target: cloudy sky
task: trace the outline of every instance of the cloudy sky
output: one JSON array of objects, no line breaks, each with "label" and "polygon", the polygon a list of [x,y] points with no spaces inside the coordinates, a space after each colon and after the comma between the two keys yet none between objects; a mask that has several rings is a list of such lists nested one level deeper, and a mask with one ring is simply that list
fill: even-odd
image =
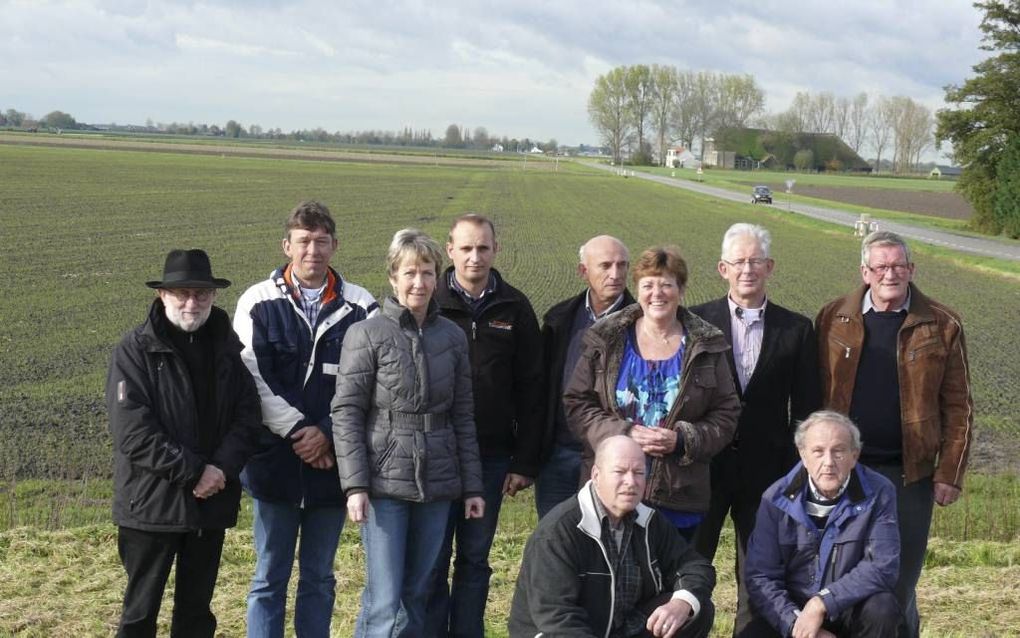
[{"label": "cloudy sky", "polygon": [[670,64],[685,69],[752,74],[766,93],[768,111],[784,111],[797,91],[909,96],[933,108],[941,107],[944,84],[962,81],[985,54],[978,49],[980,15],[969,0],[814,0],[588,0],[464,2],[382,0],[334,2],[253,0],[191,2],[116,0],[0,0],[0,109],[15,108],[39,117],[59,108],[88,123],[203,122],[222,125],[229,119],[283,130],[322,127],[329,131],[427,129],[441,136],[449,123],[486,127],[491,134],[556,140],[569,144],[598,142],[586,114],[586,100],[595,78],[615,66],[642,63]]}]

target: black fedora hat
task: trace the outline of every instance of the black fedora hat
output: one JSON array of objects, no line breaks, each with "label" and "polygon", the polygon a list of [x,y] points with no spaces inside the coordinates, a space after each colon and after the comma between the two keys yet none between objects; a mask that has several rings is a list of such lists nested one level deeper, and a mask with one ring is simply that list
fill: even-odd
[{"label": "black fedora hat", "polygon": [[168,252],[165,263],[162,280],[149,281],[145,284],[151,288],[225,288],[231,285],[230,280],[212,277],[211,266],[208,255],[202,249],[195,249],[187,250],[175,249]]}]

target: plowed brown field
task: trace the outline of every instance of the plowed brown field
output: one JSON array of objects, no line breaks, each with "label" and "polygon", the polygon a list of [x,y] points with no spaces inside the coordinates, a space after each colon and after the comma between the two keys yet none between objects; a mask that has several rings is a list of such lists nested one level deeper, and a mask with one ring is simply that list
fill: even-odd
[{"label": "plowed brown field", "polygon": [[[879,209],[915,213],[953,219],[969,219],[974,211],[971,206],[959,193],[895,190],[884,189],[797,185],[794,193],[804,196]],[[786,187],[782,184],[774,184],[770,187],[777,193],[782,193]]]}]

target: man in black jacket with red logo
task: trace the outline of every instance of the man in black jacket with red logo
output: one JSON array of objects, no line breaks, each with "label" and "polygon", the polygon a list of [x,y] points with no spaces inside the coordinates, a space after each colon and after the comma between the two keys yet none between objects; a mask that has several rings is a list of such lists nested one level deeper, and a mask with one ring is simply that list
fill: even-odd
[{"label": "man in black jacket with red logo", "polygon": [[213,636],[217,621],[210,608],[226,528],[236,525],[240,496],[239,473],[254,450],[261,419],[257,392],[251,375],[240,359],[241,345],[225,312],[213,306],[217,289],[231,285],[229,281],[212,277],[209,259],[204,250],[172,250],[166,258],[163,280],[146,283],[158,291],[146,321],[125,335],[113,353],[107,381],[106,394],[114,452],[114,522],[119,526],[118,549],[128,578],[118,636],[155,636],[157,619],[169,570],[177,562],[171,636]]},{"label": "man in black jacket with red logo", "polygon": [[[543,430],[543,392],[542,345],[537,319],[530,302],[522,293],[508,284],[492,266],[498,248],[493,223],[486,217],[471,213],[456,218],[451,228],[446,251],[454,265],[439,277],[434,297],[442,313],[465,331],[469,343],[477,437],[482,460],[485,515],[480,519],[463,519],[463,508],[452,507],[445,544],[435,567],[433,589],[429,600],[426,636],[484,636],[484,614],[491,572],[487,559],[496,530],[503,494],[511,496],[531,485],[538,472]],[[446,584],[454,537],[458,543],[451,587]]]}]

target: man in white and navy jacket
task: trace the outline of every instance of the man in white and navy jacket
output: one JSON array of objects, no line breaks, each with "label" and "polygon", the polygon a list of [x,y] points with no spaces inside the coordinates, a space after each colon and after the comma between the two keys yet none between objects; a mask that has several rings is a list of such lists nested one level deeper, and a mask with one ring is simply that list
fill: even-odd
[{"label": "man in white and navy jacket", "polygon": [[343,339],[350,326],[376,313],[379,305],[365,289],[343,280],[329,264],[337,246],[335,223],[325,205],[312,201],[299,203],[286,220],[283,250],[290,262],[250,288],[239,299],[233,325],[244,346],[242,358],[254,376],[262,404],[263,424],[261,451],[246,464],[241,481],[254,500],[254,536],[256,567],[248,599],[247,624],[249,637],[283,637],[287,587],[299,536],[301,545],[294,625],[296,635],[328,638],[335,594],[334,559],[346,511],[344,498],[335,465],[330,409]]}]

